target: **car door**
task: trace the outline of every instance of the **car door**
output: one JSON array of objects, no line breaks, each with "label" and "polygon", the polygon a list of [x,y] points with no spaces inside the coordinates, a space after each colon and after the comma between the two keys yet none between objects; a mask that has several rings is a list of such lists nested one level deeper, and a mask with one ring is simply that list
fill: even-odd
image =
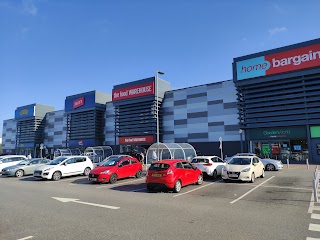
[{"label": "car door", "polygon": [[139,169],[139,165],[140,165],[142,164],[134,159],[132,159],[130,160],[131,170],[131,175],[129,176],[135,176],[137,172],[140,168]]},{"label": "car door", "polygon": [[23,171],[24,169],[24,174],[27,175],[33,174],[35,168],[38,166],[39,160],[37,159],[38,160],[33,160],[29,162],[29,164],[24,166]]},{"label": "car door", "polygon": [[74,158],[70,158],[64,162],[60,165],[62,174],[62,176],[68,176],[76,174],[75,171],[74,164],[76,163],[76,159]]},{"label": "car door", "polygon": [[182,162],[182,167],[183,165],[185,175],[185,179],[184,183],[181,184],[186,185],[196,182],[197,180],[196,173],[195,175],[196,171],[192,168],[194,167],[188,162]]},{"label": "car door", "polygon": [[124,178],[130,176],[131,169],[130,160],[126,158],[124,159],[119,163],[117,171],[118,178]]},{"label": "car door", "polygon": [[256,157],[255,158],[254,156],[252,161],[255,175],[256,178],[262,175],[262,171],[263,167],[261,167],[261,163],[263,165],[261,161],[258,161],[260,160]]},{"label": "car door", "polygon": [[86,157],[76,157],[75,159],[74,168],[75,174],[81,174],[85,171],[84,170],[86,167],[85,162],[86,164]]}]

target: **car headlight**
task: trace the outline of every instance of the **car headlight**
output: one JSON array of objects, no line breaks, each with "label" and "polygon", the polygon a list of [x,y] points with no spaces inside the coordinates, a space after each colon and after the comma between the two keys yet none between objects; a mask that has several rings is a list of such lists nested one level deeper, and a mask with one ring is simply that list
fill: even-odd
[{"label": "car headlight", "polygon": [[99,173],[102,174],[107,174],[111,171],[110,170],[106,170],[102,172]]},{"label": "car headlight", "polygon": [[53,168],[48,168],[44,170],[42,171],[45,172],[51,170]]},{"label": "car headlight", "polygon": [[246,168],[241,171],[243,172],[249,172],[250,170],[250,168]]}]

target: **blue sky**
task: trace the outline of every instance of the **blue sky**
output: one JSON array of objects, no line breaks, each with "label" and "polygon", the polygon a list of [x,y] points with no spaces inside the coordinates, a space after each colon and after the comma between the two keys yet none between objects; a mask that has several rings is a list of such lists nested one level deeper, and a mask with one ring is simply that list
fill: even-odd
[{"label": "blue sky", "polygon": [[301,1],[297,0],[226,0],[222,1],[214,0],[37,0],[0,0],[0,82],[1,92],[0,133],[2,133],[3,120],[14,118],[14,112],[17,107],[35,103],[54,106],[56,111],[64,109],[64,99],[68,96],[93,90],[111,93],[114,85],[154,76],[157,69],[166,73],[161,77],[170,82],[175,89],[232,79],[232,58],[310,40],[320,37],[320,0]]}]

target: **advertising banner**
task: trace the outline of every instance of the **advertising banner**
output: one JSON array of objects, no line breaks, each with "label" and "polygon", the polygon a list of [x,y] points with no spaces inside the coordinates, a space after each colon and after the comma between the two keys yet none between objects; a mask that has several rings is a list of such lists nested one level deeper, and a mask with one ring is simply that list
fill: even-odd
[{"label": "advertising banner", "polygon": [[68,97],[66,98],[65,103],[65,111],[68,112],[77,110],[82,109],[86,109],[91,108],[96,106],[95,98],[95,94],[93,93],[89,94],[83,95],[82,96],[78,96],[72,97],[74,96]]},{"label": "advertising banner", "polygon": [[78,107],[84,106],[85,102],[84,100],[86,99],[83,97],[79,97],[81,98],[78,98],[74,100],[73,101],[73,109],[80,108]]},{"label": "advertising banner", "polygon": [[112,94],[112,101],[124,100],[127,99],[145,96],[152,95],[156,94],[155,93],[155,91],[154,82],[148,82],[150,83],[146,83],[119,89],[113,89]]},{"label": "advertising banner", "polygon": [[149,135],[147,136],[137,136],[123,137],[119,137],[119,144],[131,144],[148,143],[153,143],[154,141],[154,137],[153,135]]},{"label": "advertising banner", "polygon": [[94,146],[95,144],[95,140],[93,139],[84,139],[82,140],[69,140],[68,145],[68,147],[80,147],[84,146],[82,147]]},{"label": "advertising banner", "polygon": [[282,52],[254,58],[236,62],[237,80],[240,80],[258,77],[271,75],[310,68],[320,66],[320,44],[316,44],[308,46]]},{"label": "advertising banner", "polygon": [[285,127],[265,128],[253,129],[249,129],[245,132],[250,140],[256,140],[277,139],[293,139],[306,138],[307,136],[306,128],[303,126],[299,126],[295,127]]},{"label": "advertising banner", "polygon": [[18,119],[22,119],[31,117],[35,116],[35,107],[33,104],[32,106],[22,107],[17,108],[15,112],[15,117],[16,121]]}]

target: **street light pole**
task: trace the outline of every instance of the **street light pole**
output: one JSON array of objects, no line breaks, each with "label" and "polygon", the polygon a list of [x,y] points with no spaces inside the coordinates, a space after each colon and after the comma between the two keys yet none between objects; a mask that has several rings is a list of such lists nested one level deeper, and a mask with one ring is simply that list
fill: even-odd
[{"label": "street light pole", "polygon": [[157,137],[157,159],[160,160],[159,157],[159,144],[160,140],[159,133],[159,101],[158,103],[159,97],[159,91],[158,78],[158,74],[163,75],[164,73],[165,72],[157,71],[156,72],[156,80],[155,78],[156,82],[156,111],[157,115],[156,113],[157,127],[156,131]]}]

